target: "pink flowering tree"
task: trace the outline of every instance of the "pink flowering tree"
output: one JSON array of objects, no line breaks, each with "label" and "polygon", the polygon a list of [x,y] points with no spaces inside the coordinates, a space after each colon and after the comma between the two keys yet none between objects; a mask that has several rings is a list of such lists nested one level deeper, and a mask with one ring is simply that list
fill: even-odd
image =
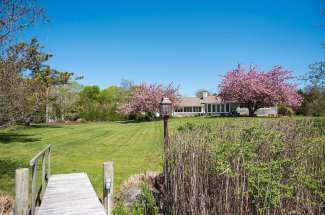
[{"label": "pink flowering tree", "polygon": [[220,92],[219,96],[226,101],[235,101],[246,104],[246,105],[249,110],[249,115],[252,116],[256,110],[262,107],[274,106],[276,104],[284,104],[293,107],[297,107],[301,105],[302,101],[302,97],[297,92],[295,85],[291,84],[288,82],[291,78],[289,71],[284,69],[280,66],[275,66],[269,71],[265,72],[259,71],[254,67],[252,67],[247,71],[239,64],[238,67],[227,73],[219,86]]},{"label": "pink flowering tree", "polygon": [[175,106],[179,101],[179,97],[178,88],[176,88],[170,83],[166,88],[162,85],[154,84],[142,84],[135,88],[132,93],[127,103],[121,105],[118,110],[122,115],[128,115],[142,112],[153,115],[154,113],[159,112],[159,104],[163,97],[168,97],[172,102]]}]

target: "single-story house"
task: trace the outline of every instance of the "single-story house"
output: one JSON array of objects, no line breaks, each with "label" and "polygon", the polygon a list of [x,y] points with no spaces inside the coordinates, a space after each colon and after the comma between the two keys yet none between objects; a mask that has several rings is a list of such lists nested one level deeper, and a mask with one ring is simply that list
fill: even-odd
[{"label": "single-story house", "polygon": [[[173,116],[177,117],[186,116],[204,115],[211,116],[226,116],[236,112],[241,115],[248,115],[248,109],[242,106],[238,102],[232,101],[223,101],[218,97],[214,95],[208,95],[208,92],[203,92],[201,98],[195,97],[185,97],[181,98],[180,103],[176,106],[174,111]],[[274,117],[277,113],[276,107],[270,107],[266,108],[260,108],[254,113],[258,116],[268,116],[273,115]]]}]

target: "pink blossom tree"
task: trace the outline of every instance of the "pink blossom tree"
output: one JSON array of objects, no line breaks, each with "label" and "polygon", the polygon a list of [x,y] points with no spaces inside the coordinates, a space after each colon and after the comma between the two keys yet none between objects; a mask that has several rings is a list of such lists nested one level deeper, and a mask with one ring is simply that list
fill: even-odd
[{"label": "pink blossom tree", "polygon": [[175,88],[172,83],[165,87],[159,84],[146,84],[144,83],[134,89],[127,103],[121,105],[118,109],[119,113],[126,115],[134,114],[143,112],[153,114],[159,111],[159,104],[163,97],[168,97],[172,102],[175,106],[179,101],[179,97],[178,88]]},{"label": "pink blossom tree", "polygon": [[251,117],[258,108],[272,106],[276,104],[284,104],[293,107],[297,107],[301,105],[302,101],[302,97],[297,93],[296,86],[287,82],[292,78],[289,71],[284,69],[280,66],[275,66],[268,72],[258,71],[255,67],[251,67],[247,72],[240,64],[234,69],[227,73],[219,86],[220,92],[219,96],[226,101],[235,101],[246,104],[249,110],[249,114]]}]

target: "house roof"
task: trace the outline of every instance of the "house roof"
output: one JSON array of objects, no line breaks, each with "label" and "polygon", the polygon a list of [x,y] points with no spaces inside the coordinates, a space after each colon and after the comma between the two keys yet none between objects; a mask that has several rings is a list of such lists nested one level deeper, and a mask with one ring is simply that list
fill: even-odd
[{"label": "house roof", "polygon": [[221,103],[222,101],[220,98],[214,95],[210,95],[202,99],[199,99],[202,101],[200,102],[204,104],[215,103]]},{"label": "house roof", "polygon": [[203,98],[191,97],[184,97],[180,99],[180,104],[179,102],[178,106],[204,106],[204,104],[210,104],[223,103],[222,99],[219,97],[214,95],[210,95],[208,96]]},{"label": "house roof", "polygon": [[202,101],[200,98],[194,97],[185,97],[181,98],[179,105],[180,106],[203,106]]}]

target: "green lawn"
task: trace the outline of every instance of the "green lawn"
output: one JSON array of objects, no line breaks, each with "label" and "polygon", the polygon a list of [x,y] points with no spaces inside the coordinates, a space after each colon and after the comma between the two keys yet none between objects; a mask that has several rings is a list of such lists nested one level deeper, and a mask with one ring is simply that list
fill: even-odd
[{"label": "green lawn", "polygon": [[[14,192],[14,172],[16,168],[27,166],[31,158],[46,146],[52,143],[52,173],[84,172],[88,173],[89,177],[97,192],[100,194],[102,187],[102,165],[104,161],[114,161],[115,169],[115,187],[118,188],[130,175],[150,170],[161,170],[162,148],[162,121],[157,121],[153,122],[131,123],[108,122],[106,123],[91,123],[74,125],[36,126],[32,128],[23,128],[12,130],[0,130],[0,190],[8,192]],[[169,120],[171,129],[177,127],[180,123],[208,120],[199,118]]]},{"label": "green lawn", "polygon": [[[160,171],[162,167],[162,121],[156,121],[154,122],[130,123],[109,122],[105,123],[91,123],[74,125],[40,126],[29,128],[23,128],[12,130],[0,130],[0,191],[14,192],[14,172],[16,168],[28,166],[29,160],[37,153],[49,144],[52,144],[52,173],[87,172],[92,183],[98,193],[101,194],[102,184],[102,164],[106,161],[114,161],[115,169],[115,188],[118,189],[122,182],[131,175],[150,170],[155,170]],[[265,118],[190,118],[174,119],[170,120],[170,131],[182,124],[187,122],[200,123],[215,123],[220,122],[235,123],[242,120],[265,120]],[[269,120],[278,120],[276,119],[266,119]]]}]

